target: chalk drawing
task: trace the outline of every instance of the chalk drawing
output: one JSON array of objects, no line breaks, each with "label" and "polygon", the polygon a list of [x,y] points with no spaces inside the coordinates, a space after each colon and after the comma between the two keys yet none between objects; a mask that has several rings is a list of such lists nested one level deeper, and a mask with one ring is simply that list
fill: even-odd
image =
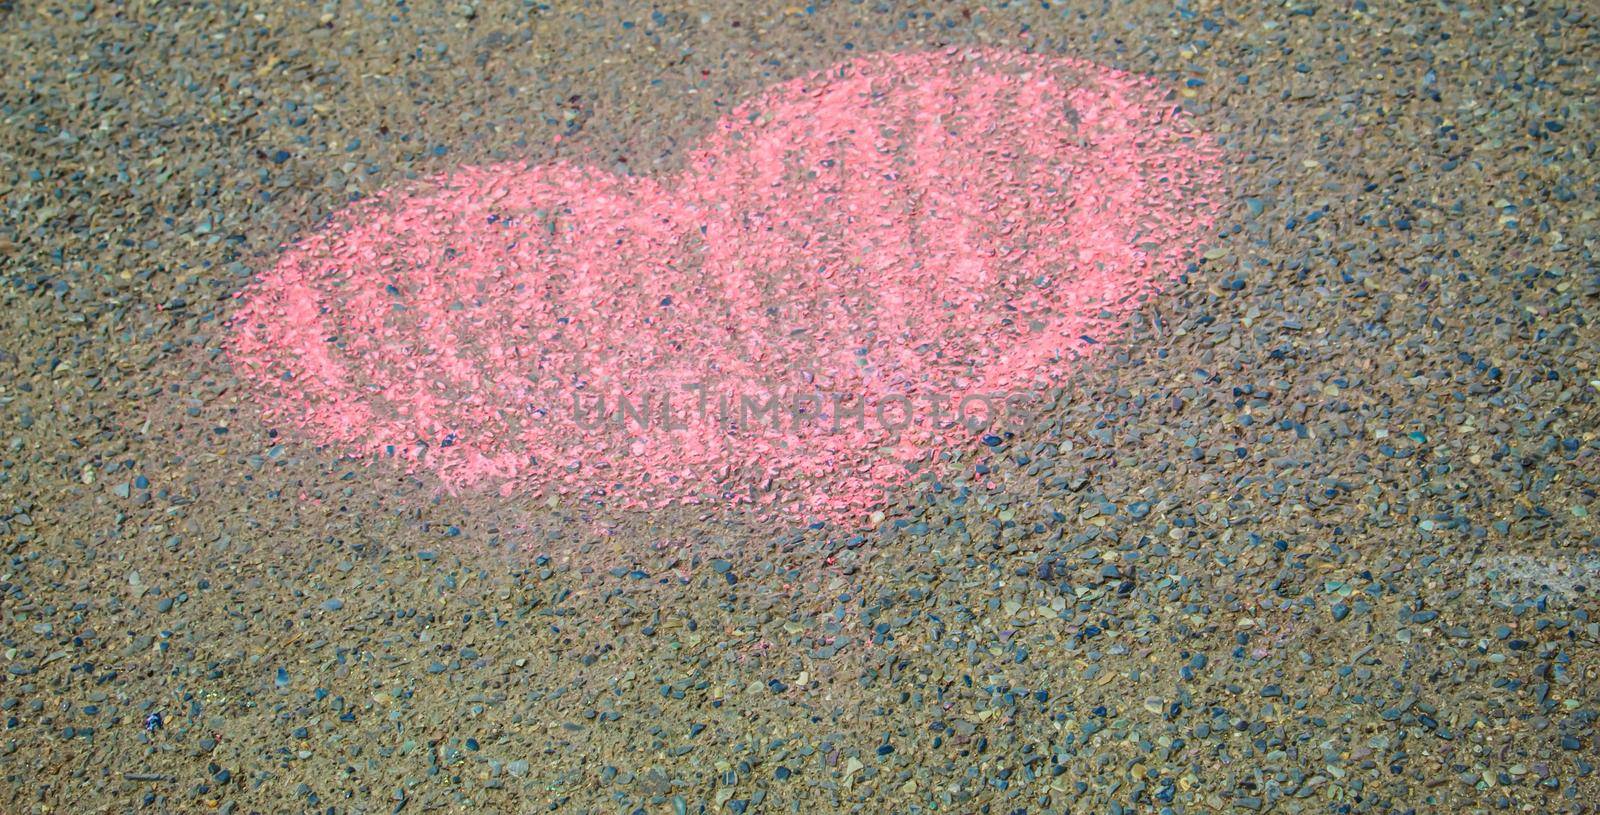
[{"label": "chalk drawing", "polygon": [[446,489],[582,496],[629,507],[752,501],[776,504],[808,517],[844,518],[868,509],[941,450],[978,443],[995,429],[976,421],[978,403],[1045,387],[1114,339],[1131,311],[1182,272],[1213,223],[1220,182],[1219,150],[1159,83],[1075,59],[988,50],[869,55],[771,88],[710,125],[679,176],[668,178],[623,177],[570,163],[470,166],[356,204],[289,248],[241,294],[227,350],[270,422],[291,425],[318,442],[434,474]]}]

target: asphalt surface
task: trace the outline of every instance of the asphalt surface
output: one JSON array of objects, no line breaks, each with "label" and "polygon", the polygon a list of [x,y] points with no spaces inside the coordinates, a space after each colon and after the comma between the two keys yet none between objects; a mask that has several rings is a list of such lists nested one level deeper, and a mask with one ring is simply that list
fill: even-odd
[{"label": "asphalt surface", "polygon": [[[1595,61],[1600,50],[1590,8],[1300,2],[1287,3],[767,4],[0,4],[0,542],[0,810],[198,812],[1586,812],[1599,796],[1600,572],[1594,502],[1600,462]],[[1222,168],[1214,222],[1202,237],[1163,246],[1188,257],[1178,277],[1118,318],[1125,329],[1061,375],[1044,410],[1008,435],[940,448],[863,517],[824,519],[731,500],[643,509],[605,493],[466,487],[272,417],[269,396],[229,352],[242,292],[353,202],[466,166],[563,161],[632,180],[677,178],[718,119],[771,87],[864,55],[924,53],[960,45],[1072,59],[1152,77],[1208,137]]]}]

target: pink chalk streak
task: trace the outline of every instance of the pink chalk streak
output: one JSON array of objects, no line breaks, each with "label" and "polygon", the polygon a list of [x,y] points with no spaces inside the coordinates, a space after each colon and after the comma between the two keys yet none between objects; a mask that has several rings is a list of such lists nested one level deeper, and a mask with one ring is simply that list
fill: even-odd
[{"label": "pink chalk streak", "polygon": [[[988,50],[954,50],[868,56],[775,86],[714,124],[678,178],[627,178],[564,163],[468,167],[354,205],[291,247],[242,294],[227,349],[270,420],[293,423],[319,442],[429,470],[448,488],[600,496],[627,506],[765,500],[813,517],[856,518],[943,449],[974,443],[975,429],[921,407],[970,395],[1014,393],[1047,386],[1118,333],[1129,312],[1180,272],[1213,221],[1219,185],[1219,152],[1156,83],[1079,60]],[[740,409],[743,396],[775,400],[782,417]],[[904,427],[878,422],[880,408],[897,418],[915,404]]]}]

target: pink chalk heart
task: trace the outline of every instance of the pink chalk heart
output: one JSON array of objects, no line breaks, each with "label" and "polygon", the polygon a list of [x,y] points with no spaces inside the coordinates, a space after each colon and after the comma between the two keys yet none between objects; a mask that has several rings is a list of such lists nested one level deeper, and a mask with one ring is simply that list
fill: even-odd
[{"label": "pink chalk heart", "polygon": [[270,417],[299,425],[318,441],[431,469],[452,490],[494,482],[502,492],[570,493],[644,507],[676,502],[778,501],[806,514],[842,518],[870,506],[933,454],[986,432],[1007,396],[1049,384],[1116,334],[1130,310],[1178,273],[1213,220],[1218,152],[1150,80],[1075,60],[981,49],[867,56],[772,88],[714,124],[681,176],[656,183],[563,164],[469,167],[349,208],[324,229],[294,245],[242,295],[228,350]]}]

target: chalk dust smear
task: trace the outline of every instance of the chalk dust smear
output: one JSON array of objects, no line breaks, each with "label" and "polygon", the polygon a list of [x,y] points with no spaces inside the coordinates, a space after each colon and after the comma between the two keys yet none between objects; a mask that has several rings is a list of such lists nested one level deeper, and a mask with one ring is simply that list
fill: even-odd
[{"label": "chalk dust smear", "polygon": [[779,503],[808,516],[845,519],[873,506],[920,461],[982,433],[952,415],[963,397],[1021,392],[1047,385],[1116,335],[1129,311],[1181,271],[1212,222],[1219,183],[1218,152],[1159,86],[1144,78],[1077,60],[985,50],[871,55],[775,86],[712,125],[681,176],[659,180],[624,178],[568,164],[472,166],[357,204],[290,248],[243,293],[229,342],[230,358],[259,396],[269,420],[294,424],[319,442],[433,471],[448,488],[603,496],[627,506],[752,500]]}]

